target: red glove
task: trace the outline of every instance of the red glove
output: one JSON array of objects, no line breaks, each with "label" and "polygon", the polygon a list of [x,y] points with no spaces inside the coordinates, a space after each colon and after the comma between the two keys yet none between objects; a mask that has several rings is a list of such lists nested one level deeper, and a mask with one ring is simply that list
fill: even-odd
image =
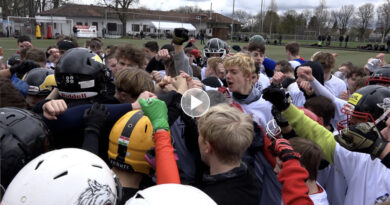
[{"label": "red glove", "polygon": [[291,159],[297,159],[299,160],[301,156],[299,153],[294,151],[288,140],[284,139],[278,139],[274,141],[273,142],[269,147],[270,150],[272,154],[278,157],[284,162]]}]

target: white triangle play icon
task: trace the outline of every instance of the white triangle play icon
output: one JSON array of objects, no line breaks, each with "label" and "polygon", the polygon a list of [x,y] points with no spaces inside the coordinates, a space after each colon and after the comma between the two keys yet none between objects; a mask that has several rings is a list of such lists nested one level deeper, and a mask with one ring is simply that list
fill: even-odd
[{"label": "white triangle play icon", "polygon": [[200,105],[204,103],[200,100],[196,98],[191,95],[191,104],[190,109],[192,110],[199,106]]}]

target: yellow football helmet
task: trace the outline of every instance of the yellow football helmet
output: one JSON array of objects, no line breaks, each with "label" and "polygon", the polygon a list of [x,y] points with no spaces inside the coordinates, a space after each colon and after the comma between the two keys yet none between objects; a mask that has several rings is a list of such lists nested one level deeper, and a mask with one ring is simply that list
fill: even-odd
[{"label": "yellow football helmet", "polygon": [[145,156],[147,151],[154,147],[153,134],[153,128],[151,122],[147,116],[144,116],[141,110],[131,111],[122,116],[114,125],[110,133],[108,154],[110,163],[115,167],[126,170],[136,172],[143,173],[150,176],[152,172],[152,166],[146,161]]},{"label": "yellow football helmet", "polygon": [[56,87],[56,83],[54,75],[54,70],[49,69],[45,68],[34,68],[24,75],[23,79],[22,80],[26,82],[29,86],[28,93],[30,95],[36,95],[45,96],[49,95],[53,88]]}]

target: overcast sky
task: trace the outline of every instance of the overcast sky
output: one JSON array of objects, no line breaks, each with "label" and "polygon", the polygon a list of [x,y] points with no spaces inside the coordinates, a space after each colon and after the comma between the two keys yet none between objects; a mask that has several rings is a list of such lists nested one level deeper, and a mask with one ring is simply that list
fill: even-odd
[{"label": "overcast sky", "polygon": [[[232,13],[233,0],[139,0],[138,6],[143,6],[154,10],[159,9],[164,10],[168,10],[176,8],[180,6],[197,6],[203,9],[210,9],[211,2],[213,11],[220,13]],[[279,11],[292,10],[297,10],[298,12],[305,9],[311,9],[319,5],[319,0],[275,0]],[[385,0],[327,0],[327,7],[331,9],[335,9],[339,8],[343,5],[347,5],[354,4],[356,8],[365,3],[373,3],[376,7],[381,4],[385,2]],[[235,0],[235,9],[241,9],[251,13],[252,14],[257,14],[260,10],[261,4],[261,0]],[[97,0],[81,0],[83,3],[88,4],[96,3]],[[269,5],[272,0],[265,0],[265,10]],[[70,0],[76,2],[80,2],[80,0]]]}]

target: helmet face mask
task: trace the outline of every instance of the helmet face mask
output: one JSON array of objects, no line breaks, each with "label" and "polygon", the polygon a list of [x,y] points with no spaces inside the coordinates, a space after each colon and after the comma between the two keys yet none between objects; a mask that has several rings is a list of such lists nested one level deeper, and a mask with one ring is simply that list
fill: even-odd
[{"label": "helmet face mask", "polygon": [[342,113],[346,114],[347,118],[346,120],[343,120],[338,123],[338,131],[352,124],[356,124],[362,122],[373,122],[377,126],[379,130],[383,129],[385,124],[385,117],[382,116],[385,112],[389,100],[390,96],[390,89],[386,87],[378,85],[369,85],[360,89],[353,93],[349,99],[347,104],[345,104],[341,110]]},{"label": "helmet face mask", "polygon": [[351,104],[347,103],[341,108],[341,112],[345,114],[346,114],[347,118],[346,120],[341,120],[343,121],[338,122],[338,130],[344,129],[345,128],[351,125],[357,124],[363,122],[371,122],[375,123],[375,119],[374,118],[370,113],[355,111],[355,106]]},{"label": "helmet face mask", "polygon": [[217,38],[211,38],[206,44],[204,48],[204,55],[206,58],[215,57],[219,57],[223,58],[225,57],[227,52],[225,48],[225,43],[221,39]]},{"label": "helmet face mask", "polygon": [[375,70],[369,78],[367,79],[366,84],[369,85],[382,85],[388,87],[390,86],[390,69],[388,68],[380,68],[382,69]]}]

